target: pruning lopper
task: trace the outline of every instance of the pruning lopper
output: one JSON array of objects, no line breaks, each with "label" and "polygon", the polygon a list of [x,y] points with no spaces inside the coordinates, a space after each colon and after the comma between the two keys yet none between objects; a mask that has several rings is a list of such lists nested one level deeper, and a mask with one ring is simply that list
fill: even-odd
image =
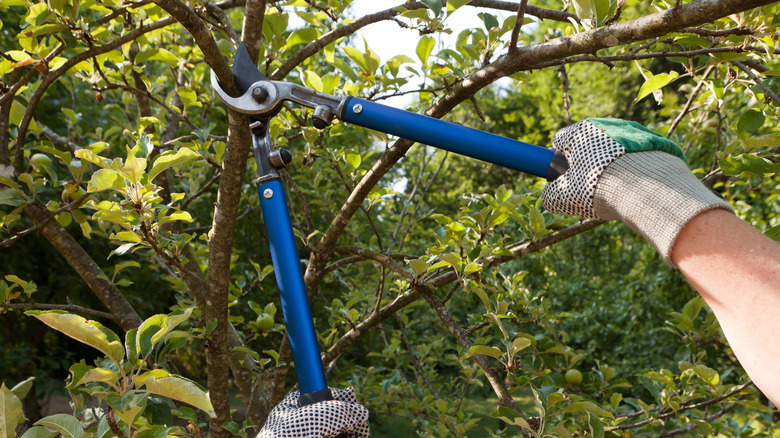
[{"label": "pruning lopper", "polygon": [[280,111],[285,101],[290,101],[313,109],[313,125],[320,130],[330,125],[334,117],[346,122],[517,170],[552,181],[567,170],[569,165],[562,153],[545,148],[350,96],[338,97],[315,91],[293,83],[270,80],[259,71],[242,42],[237,49],[233,66],[235,81],[241,95],[237,97],[230,96],[221,87],[212,70],[211,83],[221,101],[232,110],[252,116],[253,150],[258,170],[257,184],[276,278],[280,291],[283,313],[290,342],[300,390],[300,405],[305,405],[333,399],[327,385],[300,263],[285,196],[278,170],[286,166],[293,158],[288,151],[272,149],[267,122]]}]

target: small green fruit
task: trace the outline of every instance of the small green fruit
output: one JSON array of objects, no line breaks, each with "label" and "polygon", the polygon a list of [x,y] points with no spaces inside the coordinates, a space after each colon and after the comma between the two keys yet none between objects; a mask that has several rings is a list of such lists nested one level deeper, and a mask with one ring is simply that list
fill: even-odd
[{"label": "small green fruit", "polygon": [[575,369],[569,369],[565,374],[565,379],[567,384],[572,385],[579,385],[582,381],[583,377],[581,372]]},{"label": "small green fruit", "polygon": [[33,167],[33,170],[40,173],[46,168],[51,166],[52,162],[50,158],[46,155],[41,153],[37,153],[31,156],[30,161]]},{"label": "small green fruit", "polygon": [[274,320],[272,315],[264,313],[257,318],[256,322],[259,329],[265,332],[272,330],[274,326]]}]

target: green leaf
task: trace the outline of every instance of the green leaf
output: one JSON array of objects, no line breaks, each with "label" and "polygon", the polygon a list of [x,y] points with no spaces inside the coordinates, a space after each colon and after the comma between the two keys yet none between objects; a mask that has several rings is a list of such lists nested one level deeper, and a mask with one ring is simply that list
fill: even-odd
[{"label": "green leaf", "polygon": [[146,61],[160,61],[164,62],[168,64],[172,67],[177,67],[178,63],[178,59],[176,55],[169,51],[165,49],[159,48],[153,48],[155,49],[145,50],[138,53],[135,58],[135,63],[138,64],[142,63]]},{"label": "green leaf", "polygon": [[608,16],[610,8],[610,4],[611,4],[610,0],[593,0],[597,23],[601,24]]},{"label": "green leaf", "polygon": [[128,242],[138,243],[142,241],[139,236],[135,232],[129,231],[123,231],[115,234],[111,234],[110,239],[114,240],[118,240]]},{"label": "green leaf", "polygon": [[759,176],[765,176],[777,173],[780,173],[780,163],[774,163],[764,158],[749,154],[745,154],[737,156],[731,157],[718,161],[723,173],[730,176],[737,176],[743,173],[747,173]]},{"label": "green leaf", "polygon": [[452,266],[455,270],[460,271],[462,266],[462,260],[460,256],[454,252],[449,252],[451,253],[440,254],[439,259],[447,263]]},{"label": "green leaf", "polygon": [[447,225],[453,222],[453,220],[449,217],[442,214],[437,213],[430,215],[431,220],[432,219],[443,225]]},{"label": "green leaf", "polygon": [[467,358],[477,354],[493,357],[499,360],[503,355],[503,351],[496,347],[479,345],[475,345],[470,347],[465,357]]},{"label": "green leaf", "polygon": [[168,151],[158,156],[155,160],[149,173],[150,180],[152,180],[163,171],[171,167],[188,162],[196,158],[200,157],[200,154],[188,148],[181,148],[176,151]]},{"label": "green leaf", "polygon": [[11,390],[20,400],[25,398],[29,392],[33,384],[35,377],[31,377],[14,386]]},{"label": "green leaf", "polygon": [[23,413],[21,400],[9,389],[3,383],[0,387],[0,438],[11,438],[16,436],[15,431],[16,425],[24,418]]},{"label": "green leaf", "polygon": [[416,53],[422,64],[424,68],[427,68],[428,63],[428,59],[435,45],[435,39],[429,36],[423,36],[419,41],[416,48]]},{"label": "green leaf", "polygon": [[92,382],[103,382],[112,384],[117,382],[121,376],[117,373],[107,368],[91,368],[78,378],[78,381],[74,381],[71,386],[75,386]]},{"label": "green leaf", "polygon": [[122,192],[126,189],[125,179],[119,172],[109,169],[100,169],[93,174],[88,186],[88,192],[96,192],[110,189]]},{"label": "green leaf", "polygon": [[758,131],[764,123],[765,118],[764,114],[760,111],[752,109],[745,112],[741,115],[737,124],[737,128],[738,132],[743,133],[752,133]]},{"label": "green leaf", "polygon": [[642,86],[634,102],[636,103],[655,91],[659,90],[679,78],[679,74],[675,71],[667,73],[662,73],[648,78]]},{"label": "green leaf", "polygon": [[440,15],[442,7],[442,2],[439,0],[422,0],[422,1],[426,6],[427,7],[433,11],[435,15],[436,16]]},{"label": "green leaf", "polygon": [[604,438],[604,429],[603,422],[596,416],[589,414],[589,429],[591,433],[592,438]]},{"label": "green leaf", "polygon": [[204,411],[212,418],[216,418],[215,412],[206,392],[190,381],[180,377],[171,376],[161,378],[149,377],[144,383],[144,390],[148,392],[192,405]]},{"label": "green leaf", "polygon": [[88,149],[79,149],[74,152],[75,156],[89,162],[97,165],[103,168],[107,168],[111,165],[111,161],[100,156]]},{"label": "green leaf", "polygon": [[138,329],[136,344],[137,351],[143,357],[149,354],[157,343],[178,326],[189,318],[193,311],[192,307],[185,310],[174,312],[168,315],[160,314],[151,317],[144,321]]},{"label": "green leaf", "polygon": [[43,2],[30,6],[25,16],[25,21],[30,24],[35,26],[43,23],[47,19],[50,14],[47,3]]},{"label": "green leaf", "polygon": [[717,371],[704,365],[699,364],[694,366],[694,373],[705,381],[711,385],[716,386],[719,382],[719,375]]},{"label": "green leaf", "polygon": [[595,403],[591,401],[579,401],[572,404],[562,409],[562,412],[586,412],[603,417],[613,419],[614,417],[611,413],[605,410],[600,407]]},{"label": "green leaf", "polygon": [[499,407],[496,411],[490,414],[491,417],[499,419],[507,423],[512,425],[524,427],[531,430],[531,427],[523,417],[521,414],[508,407]]},{"label": "green leaf", "polygon": [[491,14],[485,13],[479,13],[478,16],[482,19],[485,26],[486,30],[490,31],[493,27],[499,27],[499,22],[496,16]]},{"label": "green leaf", "polygon": [[193,222],[193,219],[189,212],[185,211],[175,211],[170,214],[166,216],[159,220],[158,225],[161,226],[167,223],[178,221]]},{"label": "green leaf", "polygon": [[303,43],[308,43],[314,40],[319,36],[319,32],[316,28],[312,27],[302,27],[304,28],[297,29],[291,33],[286,42],[286,47],[289,48],[295,45]]},{"label": "green leaf", "polygon": [[22,32],[23,36],[28,37],[37,37],[48,34],[53,33],[59,32],[63,30],[68,29],[68,27],[62,24],[58,23],[49,23],[40,25],[27,28]]},{"label": "green leaf", "polygon": [[421,275],[427,271],[428,267],[427,262],[420,259],[414,259],[408,261],[409,264],[413,271],[417,276]]},{"label": "green leaf", "polygon": [[55,415],[48,416],[40,420],[35,423],[36,426],[45,426],[56,430],[65,438],[79,438],[83,436],[83,430],[78,419],[71,415],[65,414],[53,414]]},{"label": "green leaf", "polygon": [[525,337],[520,336],[520,337],[515,338],[513,342],[512,343],[512,347],[516,353],[517,352],[520,351],[528,347],[532,344],[531,340]]},{"label": "green leaf", "polygon": [[472,0],[449,0],[447,3],[447,13],[450,14],[461,7],[469,3]]},{"label": "green leaf", "polygon": [[156,425],[146,427],[134,438],[165,438],[169,436],[169,432],[171,428],[164,426]]},{"label": "green leaf", "polygon": [[766,235],[772,239],[778,242],[780,242],[780,225],[777,225],[766,230],[764,233]]},{"label": "green leaf", "polygon": [[780,135],[776,134],[770,134],[766,135],[746,138],[744,140],[746,145],[750,148],[769,148],[774,147],[780,145]]},{"label": "green leaf", "polygon": [[70,337],[93,347],[99,350],[118,364],[124,356],[124,349],[117,335],[96,321],[88,320],[82,317],[61,311],[26,311],[24,314],[35,317],[47,325],[61,332]]},{"label": "green leaf", "polygon": [[59,435],[59,432],[51,430],[42,426],[34,426],[27,430],[20,438],[52,438]]},{"label": "green leaf", "polygon": [[361,162],[361,157],[360,155],[356,153],[349,152],[345,154],[345,160],[353,169],[357,169],[359,166]]},{"label": "green leaf", "polygon": [[318,74],[310,70],[306,70],[303,77],[304,83],[308,87],[320,92],[324,92],[324,86],[322,80]]}]

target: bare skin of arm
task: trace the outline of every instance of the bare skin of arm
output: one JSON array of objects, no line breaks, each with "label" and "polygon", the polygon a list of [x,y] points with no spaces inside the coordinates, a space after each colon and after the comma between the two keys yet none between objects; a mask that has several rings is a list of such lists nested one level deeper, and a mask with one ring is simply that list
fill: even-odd
[{"label": "bare skin of arm", "polygon": [[673,261],[714,312],[729,343],[743,367],[759,389],[773,402],[776,407],[780,406],[780,245],[731,213],[724,210],[714,209],[700,214],[686,224],[674,245],[672,255]]}]

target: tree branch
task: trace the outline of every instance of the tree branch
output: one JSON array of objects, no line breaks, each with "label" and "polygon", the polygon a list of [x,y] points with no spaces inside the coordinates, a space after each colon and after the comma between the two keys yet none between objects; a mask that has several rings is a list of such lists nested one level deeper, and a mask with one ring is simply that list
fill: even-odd
[{"label": "tree branch", "polygon": [[766,95],[773,101],[776,106],[780,106],[780,97],[776,94],[760,79],[745,65],[738,61],[731,61],[731,63],[737,67],[745,73],[756,83],[760,85]]},{"label": "tree branch", "polygon": [[[685,405],[681,406],[675,410],[663,413],[655,417],[635,423],[629,424],[622,424],[615,426],[605,428],[606,431],[633,429],[654,422],[658,420],[677,416],[682,412],[689,410],[705,407],[716,404],[741,392],[753,384],[752,379],[736,387],[730,391],[722,395],[706,401],[690,405]],[[631,418],[642,415],[645,411],[640,411],[616,417],[615,420]]]},{"label": "tree branch", "polygon": [[96,316],[114,321],[114,322],[118,323],[117,317],[113,314],[106,312],[99,311],[89,308],[72,304],[57,304],[35,303],[0,303],[0,308],[9,309],[31,309],[54,310],[65,310],[78,312]]},{"label": "tree branch", "polygon": [[524,17],[528,4],[528,0],[521,0],[517,10],[516,21],[512,31],[508,51],[511,56],[517,49],[517,44],[520,30],[523,25],[524,21]]},{"label": "tree branch", "polygon": [[210,334],[207,352],[208,382],[209,394],[217,416],[210,424],[210,436],[221,437],[230,437],[229,432],[221,427],[230,417],[228,368],[224,366],[229,360],[229,352],[227,348],[228,325],[228,294],[230,275],[230,261],[238,207],[242,193],[243,176],[250,148],[249,121],[247,116],[230,110],[229,115],[229,131],[222,165],[223,169],[220,179],[212,224],[212,236],[209,242],[209,262],[208,267],[209,289],[203,310],[207,319],[217,319],[217,328]]}]

